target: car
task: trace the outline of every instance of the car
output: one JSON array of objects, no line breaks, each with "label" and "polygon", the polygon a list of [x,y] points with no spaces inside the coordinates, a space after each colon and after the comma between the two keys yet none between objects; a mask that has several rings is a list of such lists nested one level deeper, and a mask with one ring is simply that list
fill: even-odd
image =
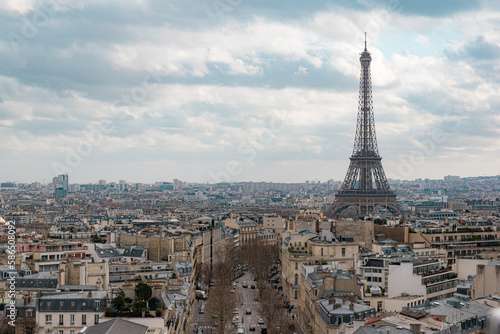
[{"label": "car", "polygon": [[256,288],[255,285],[251,285],[251,289],[255,289]]},{"label": "car", "polygon": [[267,328],[261,328],[261,334],[267,334]]},{"label": "car", "polygon": [[264,322],[262,318],[259,318],[258,320],[258,324],[262,325],[263,323],[264,325]]},{"label": "car", "polygon": [[249,327],[249,331],[255,331],[256,329],[255,325],[250,325]]},{"label": "car", "polygon": [[235,282],[234,281],[232,285],[235,287],[237,286],[237,283]]},{"label": "car", "polygon": [[238,315],[239,313],[239,311],[236,307],[233,311],[233,315],[234,314]]},{"label": "car", "polygon": [[242,285],[243,288],[248,288],[248,282],[246,281],[244,281]]},{"label": "car", "polygon": [[244,334],[244,332],[243,328],[238,328],[237,333],[238,334]]},{"label": "car", "polygon": [[246,309],[246,313],[247,315],[252,314],[251,309]]}]

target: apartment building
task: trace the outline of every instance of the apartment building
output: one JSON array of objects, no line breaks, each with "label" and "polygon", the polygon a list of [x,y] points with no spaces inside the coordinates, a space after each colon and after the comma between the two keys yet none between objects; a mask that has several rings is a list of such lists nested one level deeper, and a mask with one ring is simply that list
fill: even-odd
[{"label": "apartment building", "polygon": [[409,260],[400,261],[396,261],[389,263],[388,272],[388,296],[391,298],[402,295],[414,295],[423,296],[425,300],[432,301],[450,297],[456,292],[458,283],[457,274],[445,268],[444,263],[437,259],[432,259],[418,260],[414,259],[413,261]]},{"label": "apartment building", "polygon": [[43,295],[37,299],[37,309],[36,318],[39,334],[50,332],[51,329],[53,334],[77,334],[82,328],[99,323],[105,312],[105,309],[108,305],[108,293],[105,291],[82,291],[84,292],[64,293],[59,293]]},{"label": "apartment building", "polygon": [[298,232],[299,237],[304,240],[304,244],[296,244],[292,243],[294,236],[285,238],[280,251],[281,267],[282,271],[280,279],[284,294],[291,304],[297,306],[299,296],[301,281],[301,268],[304,263],[333,264],[336,269],[342,269],[346,270],[354,267],[355,259],[359,251],[359,245],[349,241],[338,241],[329,230],[322,230],[320,235],[314,234],[309,231],[304,231]]},{"label": "apartment building", "polygon": [[473,282],[471,289],[472,298],[474,299],[493,295],[498,296],[500,295],[500,260],[489,260],[487,264],[477,264],[476,271],[476,276],[474,277]]},{"label": "apartment building", "polygon": [[80,242],[41,243],[25,243],[19,242],[17,245],[17,250],[19,254],[21,254],[23,261],[29,265],[32,271],[43,272],[57,272],[61,269],[60,266],[61,262],[67,259],[75,258],[80,259],[86,259],[88,250],[87,246]]},{"label": "apartment building", "polygon": [[317,301],[330,296],[334,296],[341,299],[345,299],[355,302],[360,294],[361,288],[357,277],[345,271],[336,269],[330,265],[303,264],[302,269],[300,290],[298,304],[298,318],[302,328],[308,333],[317,332],[316,324],[318,320],[314,319],[319,315],[316,311],[318,307]]}]

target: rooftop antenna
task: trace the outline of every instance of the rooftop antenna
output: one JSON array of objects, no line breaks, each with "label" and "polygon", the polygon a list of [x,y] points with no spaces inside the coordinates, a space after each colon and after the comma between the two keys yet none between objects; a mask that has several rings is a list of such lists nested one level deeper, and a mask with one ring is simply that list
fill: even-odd
[{"label": "rooftop antenna", "polygon": [[365,50],[363,51],[367,51],[367,46],[366,35],[367,35],[365,31]]}]

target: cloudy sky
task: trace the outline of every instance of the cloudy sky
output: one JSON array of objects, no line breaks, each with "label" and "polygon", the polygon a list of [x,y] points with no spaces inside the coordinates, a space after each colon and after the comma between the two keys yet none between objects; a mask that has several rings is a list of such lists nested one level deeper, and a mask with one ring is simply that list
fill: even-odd
[{"label": "cloudy sky", "polygon": [[359,55],[363,48],[364,31],[368,32],[368,49],[372,54],[372,75],[377,139],[387,177],[396,179],[441,178],[445,175],[475,176],[500,174],[500,64],[500,3],[496,1],[442,0],[335,1],[205,0],[132,0],[128,1],[10,0],[0,1],[0,127],[1,181],[48,181],[60,172],[68,172],[72,184],[99,180],[142,182],[181,180],[200,182],[244,181],[302,182],[306,180],[344,180],[354,140],[360,68]]}]

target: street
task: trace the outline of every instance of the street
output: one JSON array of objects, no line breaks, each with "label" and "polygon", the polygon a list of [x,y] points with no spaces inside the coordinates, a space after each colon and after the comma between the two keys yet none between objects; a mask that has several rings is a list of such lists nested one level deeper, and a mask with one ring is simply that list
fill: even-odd
[{"label": "street", "polygon": [[[248,272],[241,277],[232,282],[237,282],[234,288],[236,294],[239,298],[236,304],[238,311],[239,323],[241,323],[245,333],[255,333],[250,331],[248,326],[253,325],[256,327],[255,334],[260,334],[262,329],[265,325],[259,325],[257,320],[261,317],[259,313],[259,302],[254,299],[258,294],[258,289],[250,289],[255,283],[251,274]],[[206,303],[206,301],[200,300],[196,300],[193,310],[193,314],[190,327],[190,333],[197,333],[197,328],[201,327],[204,334],[211,334],[212,332],[211,315],[206,313],[202,314],[199,314],[200,307],[202,303]],[[248,288],[243,288],[242,285],[245,280],[248,284]],[[233,325],[235,334],[237,330],[237,325]],[[251,309],[251,314],[246,314],[247,309]],[[243,318],[243,324],[241,321]]]},{"label": "street", "polygon": [[[252,289],[251,286],[255,284],[253,277],[248,271],[247,273],[232,282],[237,284],[233,288],[238,298],[236,305],[238,312],[238,321],[242,326],[245,334],[261,334],[261,328],[267,328],[265,324],[258,324],[258,319],[262,317],[259,311],[259,301],[254,300],[259,295],[257,289]],[[189,333],[198,334],[212,334],[212,330],[211,315],[206,312],[203,314],[199,314],[200,307],[202,303],[206,303],[208,301],[197,300],[194,306]],[[291,318],[294,314],[295,333],[299,334],[303,333],[298,323],[297,314],[297,309],[294,309],[289,315]],[[252,325],[255,326],[255,331],[250,331],[248,327]],[[243,288],[242,286],[245,281],[248,283],[248,288]],[[237,331],[237,325],[232,325],[235,334]],[[247,309],[251,309],[251,314],[246,314]],[[201,333],[197,333],[198,328],[201,328],[202,332]],[[243,323],[240,321],[243,317]]]}]

